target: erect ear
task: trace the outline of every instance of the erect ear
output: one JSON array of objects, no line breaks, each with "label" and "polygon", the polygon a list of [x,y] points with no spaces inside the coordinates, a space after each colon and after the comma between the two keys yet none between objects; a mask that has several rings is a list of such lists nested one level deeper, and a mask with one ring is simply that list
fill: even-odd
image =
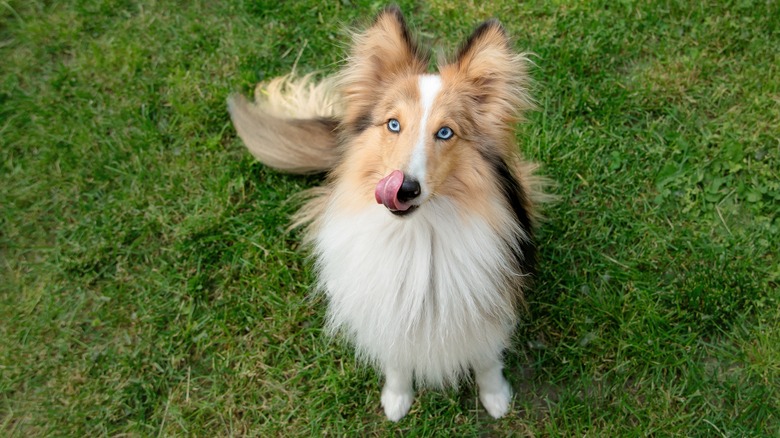
[{"label": "erect ear", "polygon": [[454,63],[448,67],[455,67],[458,80],[466,84],[466,92],[476,105],[486,105],[485,110],[496,122],[507,123],[522,117],[522,112],[533,106],[528,91],[527,59],[522,55],[514,52],[506,33],[499,21],[492,19],[480,25],[461,47]]},{"label": "erect ear", "polygon": [[354,36],[354,41],[347,65],[342,77],[342,88],[347,105],[346,123],[365,124],[370,116],[370,107],[375,105],[377,93],[387,81],[404,73],[421,74],[427,70],[428,56],[424,54],[411,36],[400,9],[396,6],[389,6],[379,13],[370,27],[365,31]]}]

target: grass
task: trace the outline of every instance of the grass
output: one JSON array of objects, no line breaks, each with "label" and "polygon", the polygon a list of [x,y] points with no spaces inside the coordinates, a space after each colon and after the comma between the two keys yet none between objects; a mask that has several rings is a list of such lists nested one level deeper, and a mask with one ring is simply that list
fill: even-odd
[{"label": "grass", "polygon": [[257,82],[292,70],[335,72],[343,55],[345,25],[371,17],[382,5],[370,1],[304,2],[0,1],[0,409],[0,434],[5,436],[190,435],[342,435],[347,434],[596,436],[641,435],[714,436],[780,436],[780,214],[780,5],[770,1],[698,2],[467,2],[400,2],[423,41],[451,50],[482,19],[499,16],[516,40],[516,47],[536,53],[536,94],[540,108],[520,130],[517,144],[556,181],[560,202],[549,208],[540,236],[540,272],[506,369],[516,394],[510,415],[494,422],[479,405],[473,388],[421,392],[409,415],[397,425],[385,421],[379,407],[379,376],[354,361],[351,349],[322,334],[323,303],[309,297],[312,269],[299,248],[299,235],[283,231],[294,206],[284,200],[318,180],[280,174],[252,161],[238,140],[226,114],[225,97],[235,90],[246,92]]}]

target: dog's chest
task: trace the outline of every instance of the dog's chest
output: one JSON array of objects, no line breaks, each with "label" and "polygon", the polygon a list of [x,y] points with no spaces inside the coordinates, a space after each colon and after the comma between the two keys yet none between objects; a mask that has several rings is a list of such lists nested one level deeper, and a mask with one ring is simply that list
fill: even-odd
[{"label": "dog's chest", "polygon": [[468,325],[468,321],[505,320],[514,318],[513,299],[507,291],[508,278],[512,275],[505,239],[485,222],[475,218],[465,218],[446,204],[417,211],[412,217],[396,218],[379,205],[356,215],[344,215],[329,211],[316,238],[316,253],[319,282],[329,299],[331,324],[340,329],[352,330],[374,330],[376,336],[400,336],[425,329],[431,335],[446,336],[459,326]]}]

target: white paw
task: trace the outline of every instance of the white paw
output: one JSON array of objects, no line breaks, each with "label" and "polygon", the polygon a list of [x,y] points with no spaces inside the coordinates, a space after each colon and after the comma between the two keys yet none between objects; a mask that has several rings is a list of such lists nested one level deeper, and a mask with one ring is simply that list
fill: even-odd
[{"label": "white paw", "polygon": [[511,390],[507,382],[505,380],[496,392],[489,392],[481,390],[479,395],[481,403],[492,417],[497,419],[503,417],[508,412],[511,399]]},{"label": "white paw", "polygon": [[388,419],[394,422],[398,421],[408,413],[414,397],[414,392],[397,392],[386,388],[382,390],[381,403]]}]

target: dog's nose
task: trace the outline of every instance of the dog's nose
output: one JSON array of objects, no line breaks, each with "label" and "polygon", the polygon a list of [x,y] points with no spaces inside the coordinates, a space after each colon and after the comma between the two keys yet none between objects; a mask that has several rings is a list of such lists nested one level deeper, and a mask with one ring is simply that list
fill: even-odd
[{"label": "dog's nose", "polygon": [[420,195],[421,191],[420,183],[416,180],[405,175],[404,174],[404,179],[402,184],[397,193],[397,198],[400,202],[405,203],[410,201],[414,199]]}]

